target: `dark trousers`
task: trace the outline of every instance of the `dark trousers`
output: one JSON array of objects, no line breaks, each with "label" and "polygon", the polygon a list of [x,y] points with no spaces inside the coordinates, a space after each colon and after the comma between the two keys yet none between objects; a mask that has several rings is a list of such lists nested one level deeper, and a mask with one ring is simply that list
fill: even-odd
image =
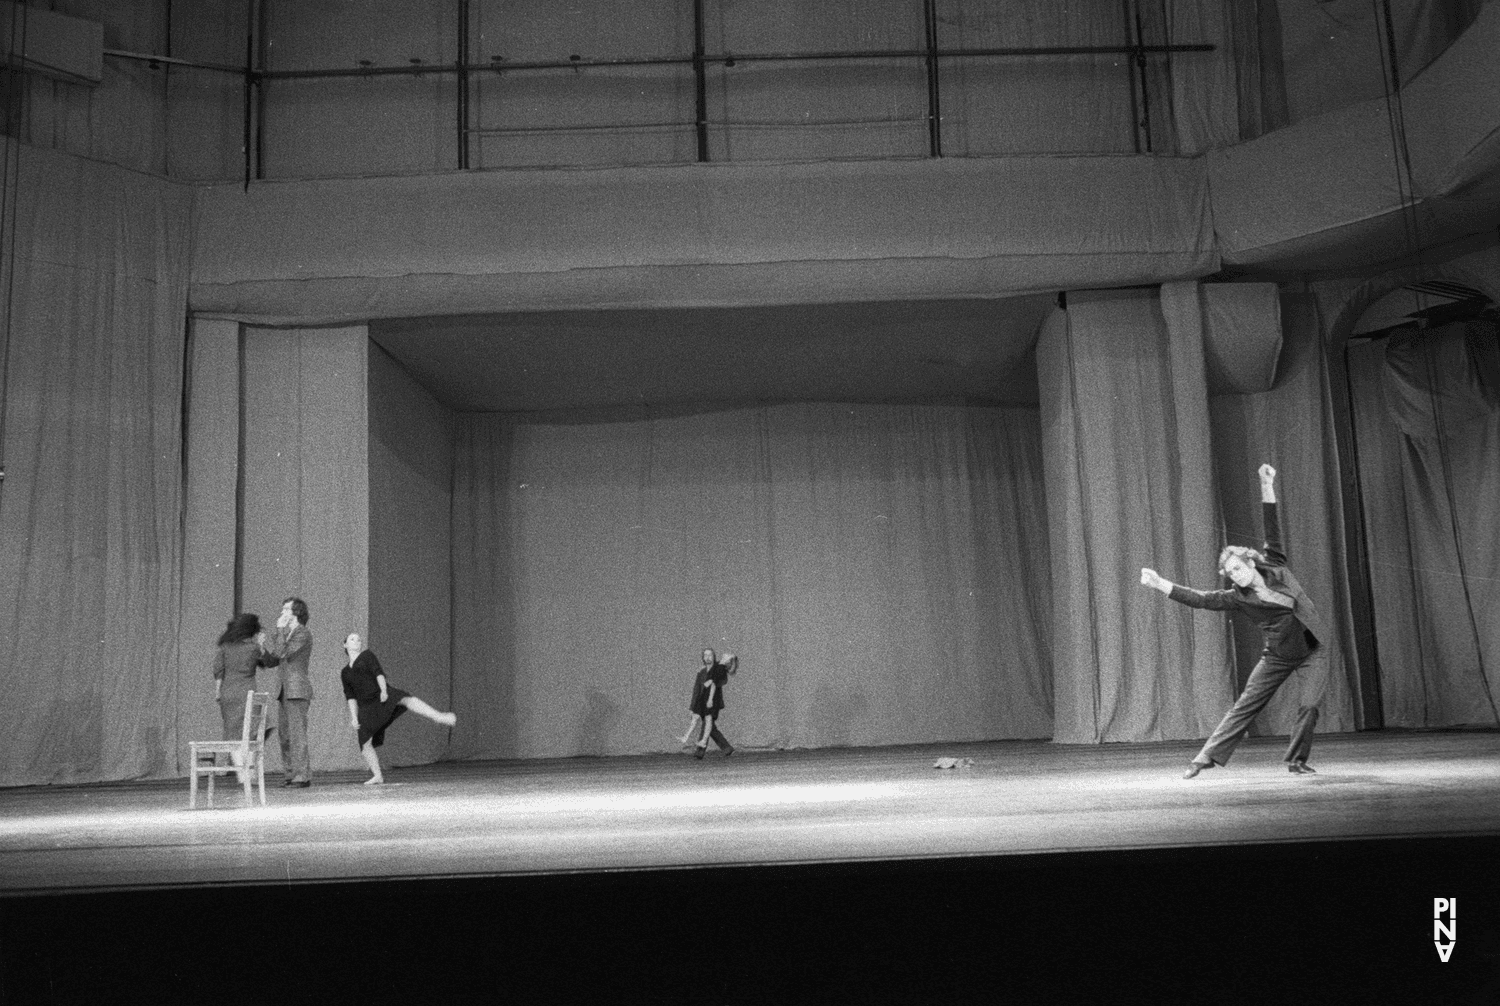
[{"label": "dark trousers", "polygon": [[310,700],[282,698],[278,703],[280,743],[284,773],[287,780],[297,782],[310,781],[310,771],[308,741],[308,719]]},{"label": "dark trousers", "polygon": [[[710,728],[709,738],[713,740],[720,750],[731,750],[732,746],[720,730],[715,717],[705,717],[704,723]],[[699,732],[699,745],[706,748],[708,740],[703,738],[701,726]]]},{"label": "dark trousers", "polygon": [[1302,670],[1302,695],[1297,719],[1292,730],[1284,762],[1306,761],[1309,756],[1326,679],[1327,663],[1324,649],[1320,647],[1300,659],[1288,660],[1265,652],[1250,675],[1244,690],[1192,761],[1202,764],[1225,765],[1236,747],[1246,734],[1254,719],[1269,702],[1281,685],[1295,672]]}]

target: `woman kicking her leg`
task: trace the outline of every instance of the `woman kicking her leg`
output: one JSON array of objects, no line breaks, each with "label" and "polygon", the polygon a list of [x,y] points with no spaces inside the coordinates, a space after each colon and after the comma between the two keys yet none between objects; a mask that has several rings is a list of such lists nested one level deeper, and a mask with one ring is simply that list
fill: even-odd
[{"label": "woman kicking her leg", "polygon": [[349,660],[341,672],[343,690],[349,709],[351,725],[357,732],[361,752],[372,774],[365,785],[377,785],[384,782],[376,748],[383,745],[385,729],[399,716],[408,709],[436,723],[450,727],[456,725],[456,715],[451,712],[440,712],[422,700],[388,684],[376,654],[366,648],[360,634],[350,633],[343,644]]}]

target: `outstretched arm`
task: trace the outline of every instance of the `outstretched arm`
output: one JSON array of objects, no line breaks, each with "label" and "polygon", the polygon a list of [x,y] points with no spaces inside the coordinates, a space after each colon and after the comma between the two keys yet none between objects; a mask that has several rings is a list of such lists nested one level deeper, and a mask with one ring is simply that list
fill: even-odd
[{"label": "outstretched arm", "polygon": [[1159,591],[1170,596],[1174,584],[1152,569],[1142,567],[1140,579],[1142,585]]},{"label": "outstretched arm", "polygon": [[1280,527],[1275,486],[1276,470],[1269,464],[1262,464],[1258,471],[1260,482],[1263,511],[1264,541],[1262,550],[1269,561],[1276,565],[1286,565],[1285,550]]},{"label": "outstretched arm", "polygon": [[1226,610],[1234,607],[1232,590],[1199,591],[1176,584],[1149,568],[1142,568],[1140,580],[1142,585],[1161,591],[1173,600],[1191,607],[1215,610]]}]

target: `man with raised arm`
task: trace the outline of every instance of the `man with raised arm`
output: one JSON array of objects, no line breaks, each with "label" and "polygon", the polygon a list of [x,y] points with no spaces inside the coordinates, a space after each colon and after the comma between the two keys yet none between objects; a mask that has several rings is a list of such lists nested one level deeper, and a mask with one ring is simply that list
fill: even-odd
[{"label": "man with raised arm", "polygon": [[1260,660],[1250,674],[1243,691],[1186,770],[1183,778],[1192,779],[1205,769],[1225,765],[1257,715],[1291,674],[1301,670],[1302,695],[1299,711],[1284,758],[1290,773],[1311,775],[1314,771],[1307,763],[1327,675],[1326,654],[1319,641],[1324,629],[1314,606],[1287,567],[1276,504],[1274,467],[1264,463],[1259,470],[1264,519],[1265,542],[1261,551],[1242,546],[1225,546],[1219,557],[1220,573],[1232,580],[1233,587],[1211,591],[1199,591],[1177,585],[1147,567],[1141,570],[1140,584],[1162,591],[1175,601],[1197,608],[1243,611],[1262,629],[1263,647]]}]

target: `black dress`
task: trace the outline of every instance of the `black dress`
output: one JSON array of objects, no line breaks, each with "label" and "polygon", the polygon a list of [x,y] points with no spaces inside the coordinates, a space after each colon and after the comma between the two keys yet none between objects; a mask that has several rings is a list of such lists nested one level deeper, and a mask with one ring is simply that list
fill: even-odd
[{"label": "black dress", "polygon": [[689,708],[692,713],[699,716],[705,715],[706,690],[705,686],[708,678],[708,668],[704,667],[699,669],[695,676]]},{"label": "black dress", "polygon": [[365,650],[340,672],[345,699],[353,699],[357,703],[358,735],[360,747],[372,740],[375,747],[383,746],[385,729],[406,710],[399,702],[410,694],[387,683],[387,700],[380,702],[380,690],[377,676],[384,673],[373,651]]},{"label": "black dress", "polygon": [[[724,708],[724,689],[728,676],[728,667],[720,663],[716,663],[700,673],[697,684],[698,688],[692,711],[700,715],[717,717]],[[714,686],[712,690],[712,700],[709,699],[710,684]]]}]

